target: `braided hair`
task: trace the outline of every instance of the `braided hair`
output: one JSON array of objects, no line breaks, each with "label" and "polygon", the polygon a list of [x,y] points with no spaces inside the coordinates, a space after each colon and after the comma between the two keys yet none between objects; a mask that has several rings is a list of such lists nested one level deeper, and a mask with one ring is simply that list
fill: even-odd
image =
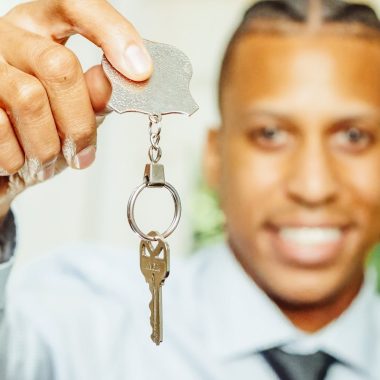
[{"label": "braided hair", "polygon": [[370,6],[362,4],[351,3],[341,0],[262,0],[251,6],[246,12],[240,24],[236,30],[228,44],[221,68],[219,80],[219,104],[221,103],[222,91],[225,82],[228,77],[228,72],[230,68],[231,59],[237,41],[244,35],[251,33],[266,33],[289,34],[300,33],[300,27],[304,27],[314,33],[319,31],[326,25],[335,25],[340,27],[344,34],[355,35],[371,35],[380,36],[380,21],[375,11]]}]

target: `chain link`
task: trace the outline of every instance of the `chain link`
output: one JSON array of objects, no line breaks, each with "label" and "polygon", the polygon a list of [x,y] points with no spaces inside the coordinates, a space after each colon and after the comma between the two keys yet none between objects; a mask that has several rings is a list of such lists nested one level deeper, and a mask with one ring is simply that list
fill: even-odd
[{"label": "chain link", "polygon": [[159,114],[152,114],[150,115],[149,116],[149,129],[150,139],[151,145],[149,149],[149,158],[151,162],[155,164],[158,163],[162,156],[162,150],[160,146],[159,147],[161,128],[160,123],[163,117]]}]

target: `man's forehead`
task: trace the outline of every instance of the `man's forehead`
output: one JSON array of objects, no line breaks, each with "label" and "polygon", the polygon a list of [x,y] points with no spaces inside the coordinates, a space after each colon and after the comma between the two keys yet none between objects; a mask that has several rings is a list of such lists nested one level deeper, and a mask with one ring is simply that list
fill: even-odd
[{"label": "man's forehead", "polygon": [[265,97],[288,91],[295,87],[301,88],[305,91],[324,85],[333,88],[336,92],[347,96],[351,95],[376,104],[380,107],[380,38],[364,38],[360,36],[344,36],[340,34],[331,34],[325,33],[301,36],[289,35],[285,36],[261,33],[243,35],[237,42],[230,64],[229,78],[226,82],[226,95],[231,92],[235,96],[238,91],[242,98],[257,97]]}]

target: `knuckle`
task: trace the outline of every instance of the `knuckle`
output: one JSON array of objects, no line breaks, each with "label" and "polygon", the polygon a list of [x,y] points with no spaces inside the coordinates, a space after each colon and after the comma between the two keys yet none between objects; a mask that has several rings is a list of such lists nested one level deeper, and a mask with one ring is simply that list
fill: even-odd
[{"label": "knuckle", "polygon": [[19,108],[24,112],[30,113],[39,110],[46,101],[46,94],[45,90],[38,80],[31,80],[23,81],[20,83],[16,83],[16,101]]},{"label": "knuckle", "polygon": [[64,83],[71,80],[75,79],[81,71],[78,59],[72,52],[58,44],[51,44],[44,48],[39,54],[37,59],[40,64],[41,76],[49,81],[60,82]]},{"label": "knuckle", "polygon": [[84,4],[85,2],[84,1],[72,0],[55,0],[55,5],[58,13],[60,13],[71,25],[75,22],[72,21],[75,20],[79,14],[83,13],[83,6],[85,6],[89,4]]}]

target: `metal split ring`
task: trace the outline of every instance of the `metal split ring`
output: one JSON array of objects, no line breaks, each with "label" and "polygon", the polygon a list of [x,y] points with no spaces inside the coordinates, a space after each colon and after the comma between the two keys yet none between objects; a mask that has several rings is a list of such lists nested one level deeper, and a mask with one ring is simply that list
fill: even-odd
[{"label": "metal split ring", "polygon": [[[129,223],[133,231],[137,233],[142,239],[150,241],[158,241],[157,237],[153,237],[148,235],[141,231],[137,224],[135,220],[134,214],[135,204],[138,197],[141,192],[146,188],[151,187],[147,181],[134,190],[129,199],[127,209],[127,214]],[[169,227],[162,234],[158,234],[165,239],[172,234],[178,225],[181,217],[181,210],[182,212],[181,201],[179,195],[175,188],[169,183],[165,182],[161,187],[163,187],[169,190],[172,196],[174,202],[175,208],[174,216],[172,221]]]}]

